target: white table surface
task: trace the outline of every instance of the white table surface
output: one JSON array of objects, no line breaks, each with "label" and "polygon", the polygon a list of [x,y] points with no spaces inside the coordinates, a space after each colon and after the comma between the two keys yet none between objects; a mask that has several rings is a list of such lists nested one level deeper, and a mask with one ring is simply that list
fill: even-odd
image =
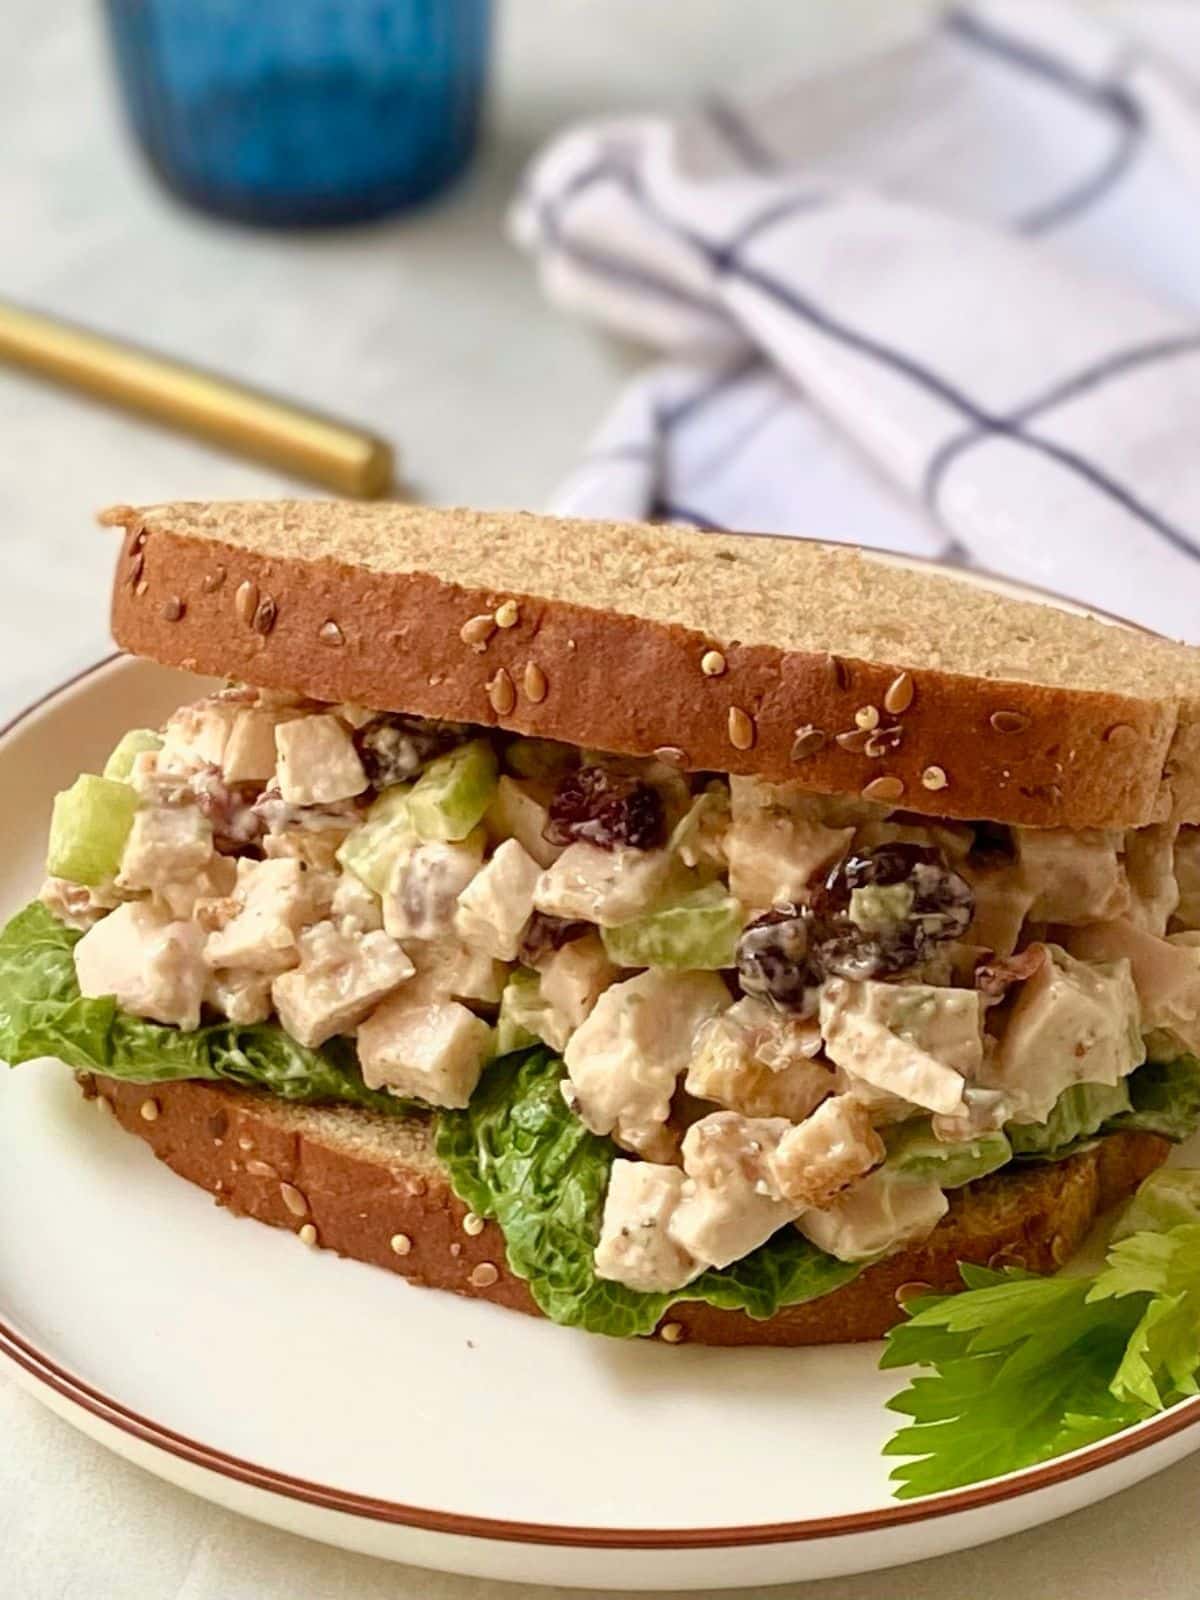
[{"label": "white table surface", "polygon": [[[150,343],[373,425],[403,449],[415,494],[432,501],[537,506],[567,467],[637,353],[617,350],[543,308],[526,267],[501,239],[500,218],[518,171],[547,134],[572,116],[669,103],[756,66],[845,49],[879,28],[902,27],[920,0],[509,0],[502,24],[491,134],[474,174],[442,205],[403,222],[329,236],[258,235],[184,213],[157,191],[121,134],[103,61],[93,0],[6,0],[0,66],[0,293]],[[510,1587],[396,1568],[278,1534],[187,1496],[113,1457],[40,1409],[0,1370],[0,1595],[5,1600],[107,1600],[108,1596],[220,1600],[501,1600]],[[91,525],[94,509],[109,502],[298,492],[280,477],[14,376],[0,373],[0,719],[105,649],[106,595],[113,541]],[[804,1600],[993,1597],[1177,1600],[1193,1595],[1200,1458],[1095,1509],[997,1546],[875,1576],[797,1587]]]}]

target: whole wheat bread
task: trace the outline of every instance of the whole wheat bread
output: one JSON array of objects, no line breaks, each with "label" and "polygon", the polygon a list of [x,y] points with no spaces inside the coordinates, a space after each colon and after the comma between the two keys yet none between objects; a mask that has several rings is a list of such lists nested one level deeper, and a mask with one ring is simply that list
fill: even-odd
[{"label": "whole wheat bread", "polygon": [[[204,1188],[229,1210],[288,1230],[315,1246],[398,1272],[411,1281],[538,1314],[526,1286],[507,1268],[503,1238],[495,1222],[470,1221],[432,1147],[429,1122],[343,1108],[317,1109],[210,1083],[189,1081],[143,1086],[87,1075],[82,1080],[85,1093],[96,1097],[178,1174]],[[1120,1134],[1071,1159],[995,1175],[950,1194],[951,1210],[927,1242],[885,1260],[830,1295],[762,1321],[696,1303],[681,1303],[667,1314],[680,1336],[711,1345],[799,1345],[876,1339],[902,1317],[896,1293],[904,1286],[959,1287],[957,1263],[1000,1261],[1051,1272],[1074,1252],[1099,1212],[1128,1196],[1142,1179],[1166,1158],[1167,1142],[1147,1134]]]},{"label": "whole wheat bread", "polygon": [[[775,537],[710,535],[673,528],[390,505],[280,501],[116,507],[101,519],[127,530],[114,585],[112,628],[120,646],[163,663],[390,710],[475,722],[633,755],[667,747],[683,765],[797,781],[818,792],[867,795],[922,812],[1044,826],[1139,826],[1167,816],[1200,821],[1200,651],[845,547]],[[885,732],[869,742],[855,715],[869,723],[877,712]]]}]

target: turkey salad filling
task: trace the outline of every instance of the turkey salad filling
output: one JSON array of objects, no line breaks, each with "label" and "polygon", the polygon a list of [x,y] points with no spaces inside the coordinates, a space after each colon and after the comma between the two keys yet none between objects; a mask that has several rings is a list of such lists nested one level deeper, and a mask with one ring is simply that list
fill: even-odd
[{"label": "turkey salad filling", "polygon": [[686,774],[671,765],[235,686],[176,712],[161,731],[127,734],[100,776],[83,776],[56,801],[42,904],[68,930],[79,995],[186,1035],[220,1022],[249,1031],[273,1020],[303,1052],[351,1052],[366,1091],[456,1112],[470,1105],[494,1058],[543,1045],[564,1063],[559,1091],[573,1119],[615,1143],[592,1265],[596,1277],[644,1294],[670,1294],[746,1258],[786,1228],[841,1262],[861,1263],[925,1238],[948,1209],[946,1192],[1018,1159],[1052,1158],[1120,1125],[1185,1135],[1162,1065],[1200,1053],[1200,827],[1074,832],[943,821],[748,778]]}]

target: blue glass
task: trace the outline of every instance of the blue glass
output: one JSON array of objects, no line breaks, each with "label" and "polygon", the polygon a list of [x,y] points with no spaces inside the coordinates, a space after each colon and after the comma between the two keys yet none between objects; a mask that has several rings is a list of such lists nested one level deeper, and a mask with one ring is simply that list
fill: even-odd
[{"label": "blue glass", "polygon": [[118,71],[132,125],[153,167],[172,190],[204,210],[267,225],[328,224],[368,219],[413,205],[440,190],[464,168],[475,144],[489,42],[491,0],[106,0]]}]

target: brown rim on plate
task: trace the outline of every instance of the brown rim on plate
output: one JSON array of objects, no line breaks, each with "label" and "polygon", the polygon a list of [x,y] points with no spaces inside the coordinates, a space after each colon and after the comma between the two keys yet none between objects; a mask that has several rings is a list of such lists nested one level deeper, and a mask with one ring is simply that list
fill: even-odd
[{"label": "brown rim on plate", "polygon": [[[1162,1414],[1072,1454],[1011,1475],[934,1496],[879,1508],[788,1522],[678,1529],[588,1527],[584,1525],[532,1523],[408,1505],[309,1481],[240,1458],[190,1438],[136,1412],[72,1374],[26,1340],[0,1314],[0,1353],[33,1379],[102,1422],[177,1459],[243,1485],[334,1512],[446,1535],[515,1543],[602,1549],[679,1550],[781,1544],[878,1531],[994,1505],[1075,1479],[1137,1454],[1200,1422],[1200,1398],[1185,1400]],[[0,728],[1,740],[53,700],[122,659],[119,651],[80,671],[30,704]]]},{"label": "brown rim on plate", "polygon": [[1146,1422],[1077,1453],[1013,1475],[931,1497],[869,1511],[846,1513],[797,1521],[725,1527],[670,1529],[628,1529],[533,1523],[407,1505],[307,1481],[244,1460],[180,1434],[125,1407],[66,1371],[32,1346],[0,1319],[0,1353],[59,1395],[127,1435],[186,1462],[242,1484],[324,1509],[375,1521],[456,1536],[526,1544],[608,1549],[677,1550],[780,1544],[877,1531],[990,1506],[1079,1477],[1123,1459],[1177,1434],[1200,1419],[1200,1399],[1191,1399]]}]

